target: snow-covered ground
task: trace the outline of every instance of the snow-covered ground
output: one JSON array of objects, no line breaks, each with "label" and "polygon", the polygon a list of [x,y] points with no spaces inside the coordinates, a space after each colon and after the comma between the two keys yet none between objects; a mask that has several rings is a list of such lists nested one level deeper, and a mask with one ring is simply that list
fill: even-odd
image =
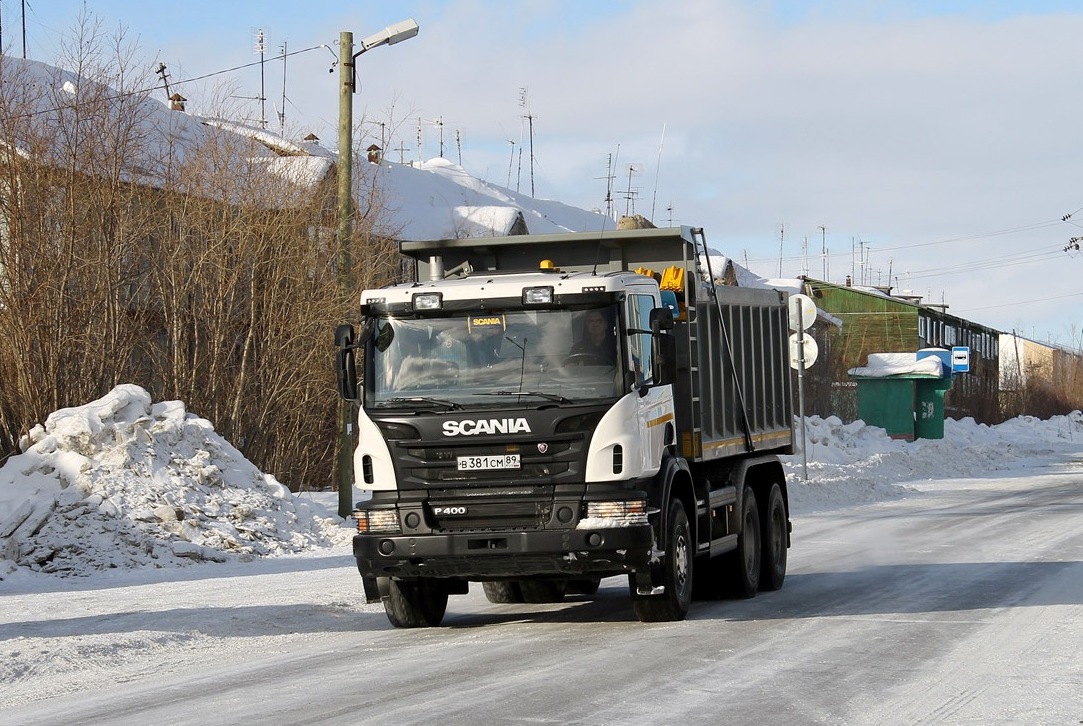
[{"label": "snow-covered ground", "polygon": [[[53,413],[23,441],[22,452],[0,467],[0,594],[14,584],[68,577],[91,577],[104,571],[144,571],[323,551],[348,544],[352,528],[331,509],[336,496],[297,495],[249,462],[204,419],[187,412],[180,401],[153,403],[145,390],[133,385],[120,385],[98,401]],[[793,515],[797,515],[907,495],[916,481],[975,476],[987,472],[1028,466],[1047,455],[1078,450],[1083,442],[1083,413],[1044,420],[1023,417],[990,427],[969,420],[945,422],[945,439],[906,442],[890,439],[883,430],[858,421],[846,424],[833,417],[806,419],[807,470],[800,454],[786,457]]]}]

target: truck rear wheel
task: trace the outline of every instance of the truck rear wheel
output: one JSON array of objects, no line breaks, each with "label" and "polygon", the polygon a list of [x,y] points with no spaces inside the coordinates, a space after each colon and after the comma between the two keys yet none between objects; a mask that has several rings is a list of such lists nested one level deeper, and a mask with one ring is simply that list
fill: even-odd
[{"label": "truck rear wheel", "polygon": [[559,603],[564,599],[567,587],[566,580],[522,580],[518,584],[523,597],[522,602],[535,604],[550,603]]},{"label": "truck rear wheel", "polygon": [[401,628],[430,627],[439,625],[445,613],[449,595],[447,587],[441,581],[430,578],[422,578],[410,581],[392,579],[389,583],[388,597],[384,598],[385,613],[393,626]]},{"label": "truck rear wheel", "polygon": [[729,572],[730,590],[739,598],[752,598],[759,590],[761,567],[761,529],[757,503],[752,488],[745,487],[742,496],[741,522],[742,528],[738,538],[738,548],[725,556]]},{"label": "truck rear wheel", "polygon": [[517,581],[511,580],[503,580],[505,581],[483,582],[482,584],[485,595],[490,603],[499,604],[520,604],[524,602],[523,594]]},{"label": "truck rear wheel", "polygon": [[779,485],[775,482],[771,488],[767,503],[763,531],[761,571],[759,589],[763,591],[776,591],[782,587],[787,567],[788,521],[785,503]]},{"label": "truck rear wheel", "polygon": [[693,568],[693,554],[687,514],[679,500],[674,499],[670,503],[668,511],[668,522],[663,573],[664,594],[656,595],[640,595],[636,592],[634,578],[630,578],[633,607],[638,619],[643,622],[679,621],[686,617],[691,599]]}]

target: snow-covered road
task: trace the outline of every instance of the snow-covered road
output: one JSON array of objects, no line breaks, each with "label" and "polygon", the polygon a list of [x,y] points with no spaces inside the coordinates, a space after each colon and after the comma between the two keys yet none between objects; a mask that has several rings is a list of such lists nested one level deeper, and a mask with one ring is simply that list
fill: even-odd
[{"label": "snow-covered road", "polygon": [[696,602],[686,622],[646,625],[635,620],[621,579],[606,580],[595,598],[572,597],[560,605],[491,605],[479,590],[451,599],[444,627],[415,631],[392,630],[379,607],[364,604],[348,550],[340,548],[274,559],[138,573],[120,572],[77,581],[15,583],[0,599],[0,724],[298,723],[628,723],[902,724],[935,723],[1069,724],[1083,722],[1083,470],[1077,457],[1059,455],[1042,466],[978,478],[914,482],[915,494],[861,506],[796,515],[790,574],[783,589],[748,601]]}]

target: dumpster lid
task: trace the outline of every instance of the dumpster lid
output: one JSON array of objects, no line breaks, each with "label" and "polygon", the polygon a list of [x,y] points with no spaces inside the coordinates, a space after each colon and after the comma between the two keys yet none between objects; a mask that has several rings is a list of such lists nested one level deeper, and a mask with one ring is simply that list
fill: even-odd
[{"label": "dumpster lid", "polygon": [[943,374],[943,365],[940,359],[936,357],[926,357],[918,360],[915,353],[869,353],[867,366],[852,368],[848,370],[849,375],[856,378],[940,378]]}]

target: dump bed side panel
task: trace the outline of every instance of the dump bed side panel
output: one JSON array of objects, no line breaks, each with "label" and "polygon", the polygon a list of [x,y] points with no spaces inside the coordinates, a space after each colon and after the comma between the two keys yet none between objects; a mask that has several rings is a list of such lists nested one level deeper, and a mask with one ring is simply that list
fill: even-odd
[{"label": "dump bed side panel", "polygon": [[681,387],[689,393],[677,395],[677,418],[683,453],[690,461],[704,461],[753,451],[760,452],[793,453],[792,401],[788,360],[788,324],[784,295],[778,291],[718,286],[716,304],[706,285],[700,285],[694,308],[689,310],[687,332],[688,369],[680,372],[689,378]]}]

